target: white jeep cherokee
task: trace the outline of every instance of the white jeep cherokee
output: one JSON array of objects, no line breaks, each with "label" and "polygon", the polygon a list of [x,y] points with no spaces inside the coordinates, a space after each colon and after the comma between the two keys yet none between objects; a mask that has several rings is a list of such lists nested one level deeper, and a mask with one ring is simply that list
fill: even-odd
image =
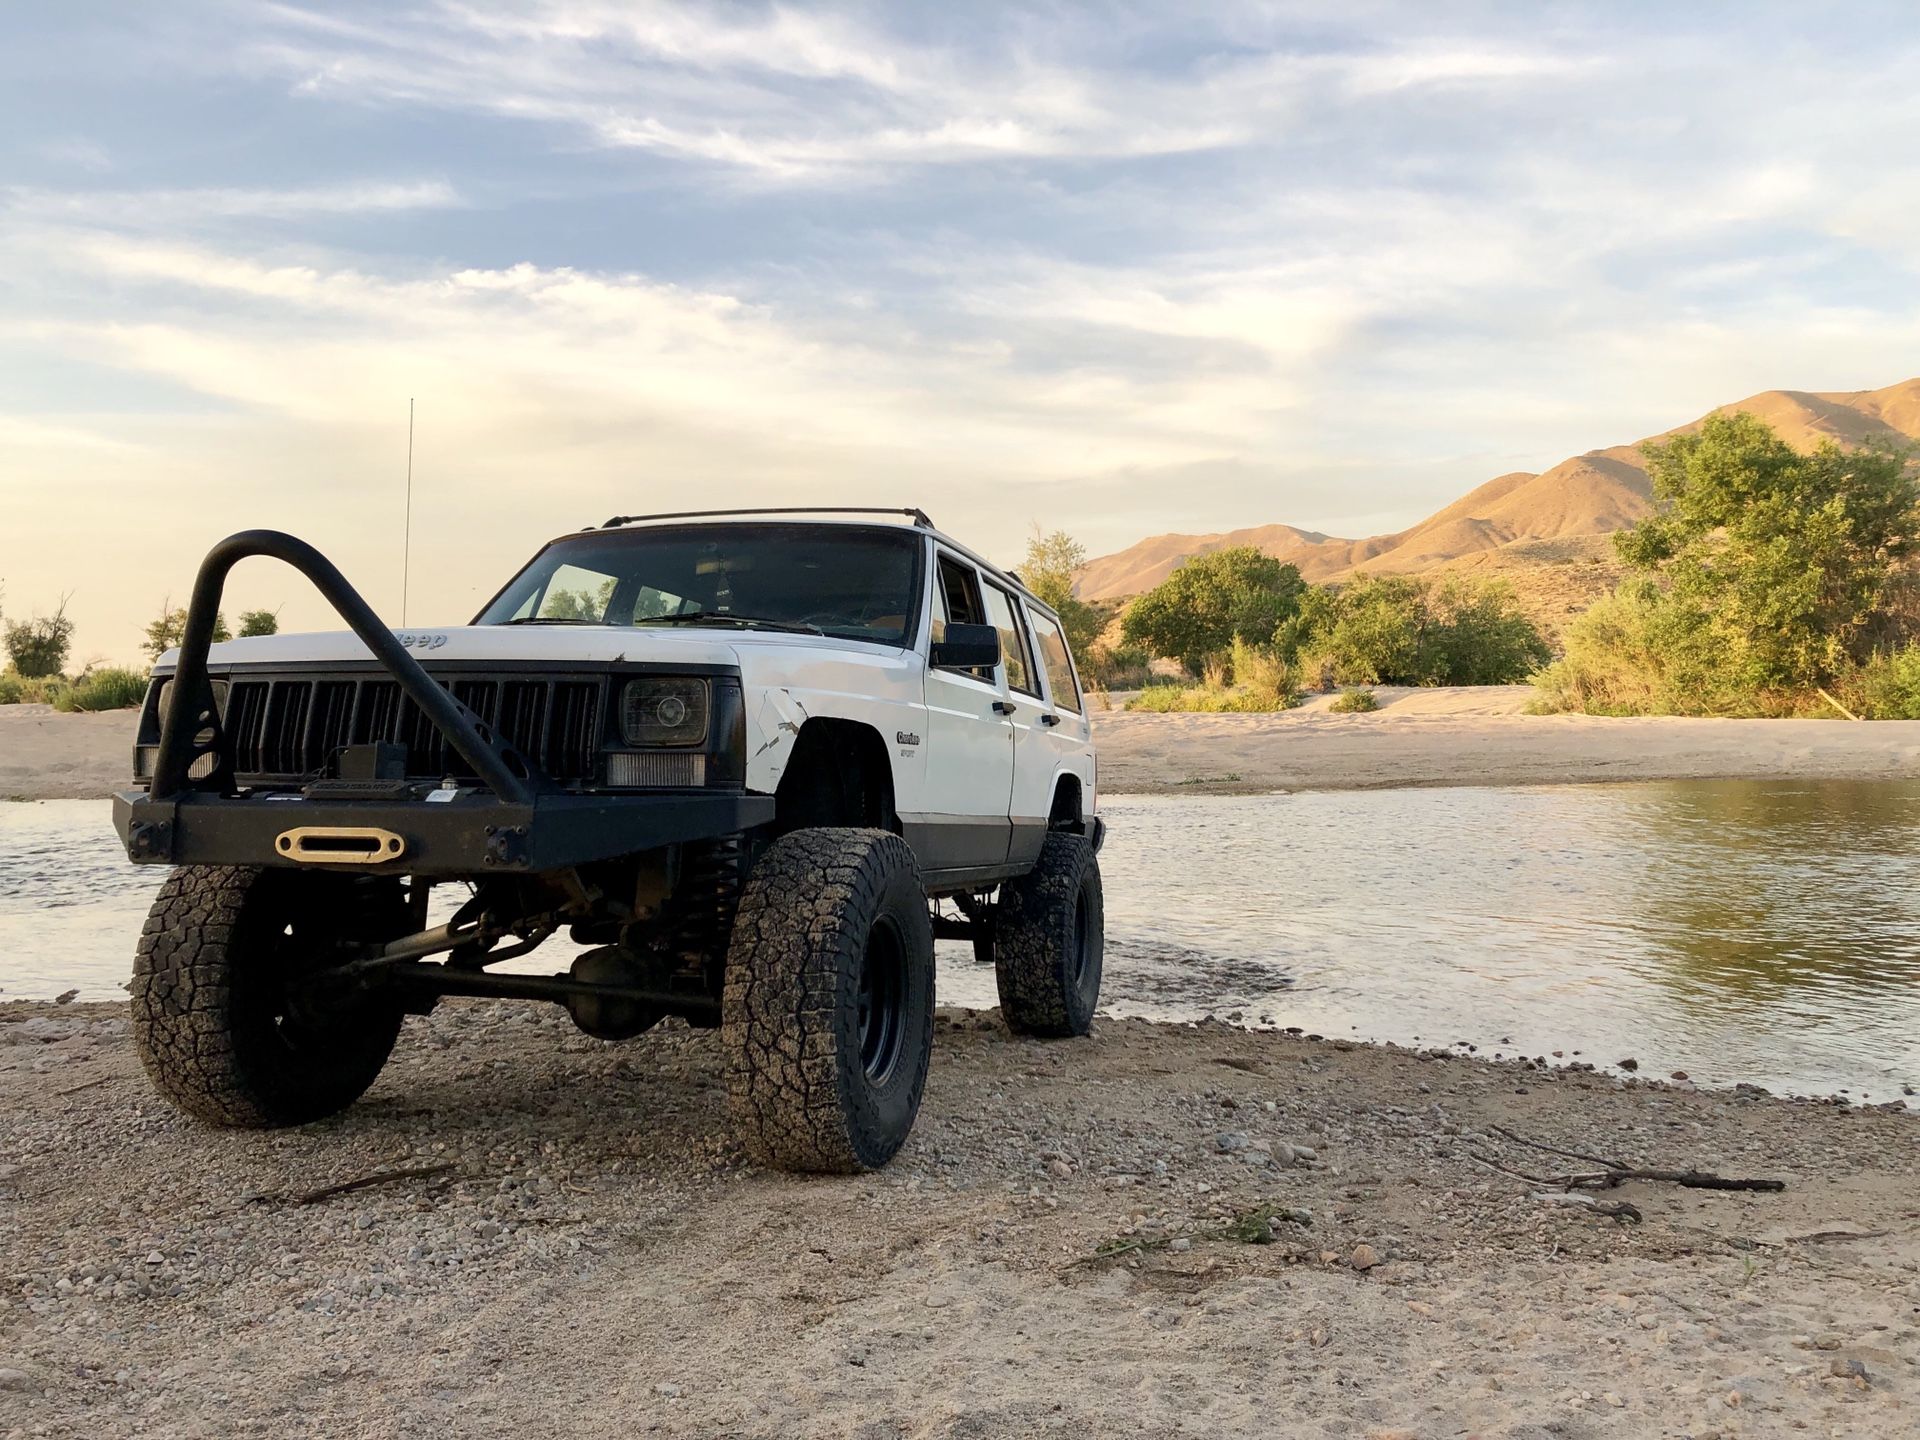
[{"label": "white jeep cherokee", "polygon": [[[374,1081],[406,1014],[453,994],[558,1000],[588,1034],[625,1039],[671,1014],[721,1031],[736,1122],[757,1158],[791,1169],[850,1170],[883,1165],[911,1130],[929,1066],[936,936],[968,939],[995,968],[1006,1023],[1027,1035],[1086,1034],[1099,992],[1104,934],[1092,730],[1058,618],[1010,575],[937,532],[920,511],[807,510],[626,517],[548,543],[465,628],[391,632],[318,551],[279,532],[245,532],[220,543],[201,565],[182,645],[157,666],[135,745],[136,788],[115,797],[115,824],[135,862],[173,865],[139,941],[132,991],[137,1043],[157,1088],[189,1112],[223,1125],[304,1123],[347,1106]],[[255,553],[280,558],[309,575],[351,631],[210,643],[227,571]],[[565,928],[585,949],[564,975],[491,972]],[[447,923],[429,924],[430,891],[453,881],[471,890]]]}]

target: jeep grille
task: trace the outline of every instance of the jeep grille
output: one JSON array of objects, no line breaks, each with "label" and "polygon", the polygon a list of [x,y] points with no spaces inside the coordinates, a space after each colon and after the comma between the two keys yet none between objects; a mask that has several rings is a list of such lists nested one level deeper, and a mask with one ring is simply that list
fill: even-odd
[{"label": "jeep grille", "polygon": [[[390,677],[344,674],[233,679],[223,722],[235,770],[243,783],[291,782],[323,774],[333,753],[345,745],[384,740],[406,744],[409,778],[471,777],[474,772]],[[558,783],[590,783],[595,777],[602,735],[603,681],[599,679],[434,676],[487,725]]]}]

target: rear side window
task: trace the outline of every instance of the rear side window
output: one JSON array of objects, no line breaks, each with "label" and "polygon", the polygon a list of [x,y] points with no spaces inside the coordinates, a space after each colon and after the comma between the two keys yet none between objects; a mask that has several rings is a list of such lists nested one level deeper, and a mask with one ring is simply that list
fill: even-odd
[{"label": "rear side window", "polygon": [[1078,714],[1082,713],[1082,706],[1067,645],[1057,624],[1047,616],[1037,611],[1029,610],[1029,616],[1056,707]]},{"label": "rear side window", "polygon": [[984,591],[988,623],[992,624],[1000,634],[1004,663],[1009,689],[1037,697],[1039,692],[1023,629],[1020,625],[1011,595],[996,585],[989,583]]}]

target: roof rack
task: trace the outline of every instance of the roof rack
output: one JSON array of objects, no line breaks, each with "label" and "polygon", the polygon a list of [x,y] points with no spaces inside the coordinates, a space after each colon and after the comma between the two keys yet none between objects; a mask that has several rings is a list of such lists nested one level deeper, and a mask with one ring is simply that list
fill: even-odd
[{"label": "roof rack", "polygon": [[936,528],[925,512],[917,508],[857,507],[845,506],[760,507],[637,515],[614,516],[597,528],[605,530],[643,521],[652,521],[737,516],[803,514],[871,514],[911,516],[917,527],[929,530]]}]

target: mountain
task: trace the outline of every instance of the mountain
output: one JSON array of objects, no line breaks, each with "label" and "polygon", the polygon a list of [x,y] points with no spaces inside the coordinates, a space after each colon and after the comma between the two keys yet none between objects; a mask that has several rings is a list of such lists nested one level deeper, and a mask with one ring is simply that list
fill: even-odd
[{"label": "mountain", "polygon": [[[1578,567],[1546,585],[1541,597],[1572,610],[1609,586],[1618,572],[1601,537],[1634,523],[1650,509],[1650,484],[1640,447],[1700,428],[1704,418],[1628,445],[1590,451],[1539,473],[1515,472],[1494,478],[1414,526],[1394,534],[1349,541],[1280,523],[1208,535],[1160,535],[1088,562],[1078,577],[1078,591],[1085,600],[1117,600],[1149,590],[1186,559],[1221,548],[1250,545],[1297,566],[1310,581],[1334,580],[1360,569],[1375,573],[1409,573],[1446,569],[1499,574],[1523,590],[1540,589],[1519,577],[1541,566]],[[1920,441],[1920,384],[1920,377],[1875,391],[1832,393],[1772,390],[1720,408],[1715,413],[1746,411],[1766,421],[1789,443],[1804,450],[1826,438],[1850,446],[1875,439]]]}]

